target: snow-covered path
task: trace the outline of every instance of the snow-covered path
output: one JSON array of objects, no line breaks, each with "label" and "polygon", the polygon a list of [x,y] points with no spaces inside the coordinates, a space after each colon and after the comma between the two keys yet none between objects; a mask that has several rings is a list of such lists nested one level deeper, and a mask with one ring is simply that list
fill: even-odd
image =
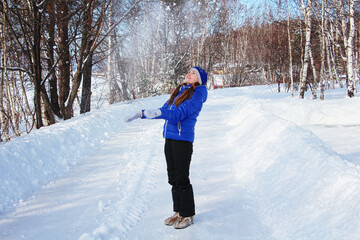
[{"label": "snow-covered path", "polygon": [[176,230],[163,224],[163,220],[167,217],[171,215],[172,203],[170,191],[170,187],[166,182],[166,170],[164,165],[162,168],[162,175],[158,191],[154,193],[156,200],[151,202],[148,210],[144,213],[143,218],[132,230],[128,232],[126,239],[197,239],[235,239],[256,239],[261,240],[268,239],[272,239],[268,230],[261,222],[255,213],[253,204],[246,196],[235,176],[232,154],[232,149],[226,145],[227,120],[231,110],[236,104],[230,99],[224,99],[220,102],[219,99],[209,99],[200,115],[198,121],[196,139],[194,145],[194,152],[191,165],[191,180],[194,188],[196,205],[196,209],[195,224],[188,228],[183,230]]},{"label": "snow-covered path", "polygon": [[38,194],[18,208],[15,212],[0,221],[0,239],[7,239],[122,239],[262,239],[268,239],[269,234],[257,218],[250,201],[243,197],[243,192],[234,178],[233,163],[230,159],[231,151],[222,143],[226,141],[226,119],[233,104],[209,100],[199,121],[197,141],[194,146],[194,153],[191,171],[191,179],[195,190],[197,210],[196,223],[190,228],[180,231],[164,225],[163,220],[172,214],[170,187],[167,183],[166,168],[163,151],[163,140],[161,136],[163,121],[147,120],[139,120],[131,123],[113,139],[100,145],[93,155],[83,160],[79,165],[74,167],[60,179],[42,189]]},{"label": "snow-covered path", "polygon": [[[345,239],[358,240],[360,233],[360,145],[350,143],[358,139],[360,126],[359,98],[347,99],[335,94],[336,99],[320,102],[291,98],[286,94],[276,94],[267,86],[251,88],[227,89],[209,92],[209,97],[198,119],[191,170],[191,178],[195,193],[196,209],[195,224],[185,230],[176,230],[163,224],[163,220],[172,214],[170,187],[167,183],[166,168],[163,151],[162,120],[137,120],[128,124],[122,122],[123,116],[143,108],[159,107],[168,97],[163,96],[121,104],[41,130],[12,142],[1,148],[0,188],[1,192],[0,214],[3,210],[10,213],[0,215],[0,240],[35,239],[39,240],[52,239],[96,240],[105,239],[209,239],[292,240],[296,239],[329,240]],[[51,179],[50,174],[55,174],[50,183],[39,189],[39,185]],[[63,153],[50,147],[60,145]],[[28,199],[28,187],[35,193]],[[52,142],[46,152],[43,145]],[[12,176],[3,174],[14,170]],[[11,211],[14,202],[16,209]]]}]

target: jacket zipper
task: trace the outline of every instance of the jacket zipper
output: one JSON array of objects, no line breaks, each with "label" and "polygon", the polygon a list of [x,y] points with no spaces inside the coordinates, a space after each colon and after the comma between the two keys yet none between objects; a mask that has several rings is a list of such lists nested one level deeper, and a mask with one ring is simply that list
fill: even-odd
[{"label": "jacket zipper", "polygon": [[181,135],[181,122],[179,122],[181,121],[177,122],[179,134],[180,137]]},{"label": "jacket zipper", "polygon": [[[177,122],[179,132],[179,136],[181,136],[181,122]],[[165,125],[165,137],[164,137],[166,140],[166,134],[167,130],[168,120],[166,120]],[[170,109],[168,110],[171,110],[174,103],[170,106]]]}]

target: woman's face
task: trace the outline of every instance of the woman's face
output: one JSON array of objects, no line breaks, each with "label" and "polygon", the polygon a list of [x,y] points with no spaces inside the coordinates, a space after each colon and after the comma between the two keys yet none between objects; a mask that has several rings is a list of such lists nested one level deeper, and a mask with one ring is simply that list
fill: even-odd
[{"label": "woman's face", "polygon": [[199,81],[198,78],[198,77],[195,71],[193,70],[191,70],[186,74],[185,81],[188,85],[192,85]]}]

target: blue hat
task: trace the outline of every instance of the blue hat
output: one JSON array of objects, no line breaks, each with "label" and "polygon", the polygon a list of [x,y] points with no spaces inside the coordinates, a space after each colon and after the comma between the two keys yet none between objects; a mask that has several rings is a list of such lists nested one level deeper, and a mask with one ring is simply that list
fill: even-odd
[{"label": "blue hat", "polygon": [[203,68],[196,66],[190,69],[193,70],[197,73],[197,74],[199,81],[200,85],[206,85],[207,80],[207,76],[208,77],[206,72]]}]

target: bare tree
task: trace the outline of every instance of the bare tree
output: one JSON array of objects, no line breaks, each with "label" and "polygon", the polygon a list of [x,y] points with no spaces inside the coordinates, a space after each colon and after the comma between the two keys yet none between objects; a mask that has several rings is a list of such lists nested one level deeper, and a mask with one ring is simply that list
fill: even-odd
[{"label": "bare tree", "polygon": [[[354,97],[355,91],[355,84],[354,61],[354,41],[355,33],[354,10],[354,0],[349,0],[349,11],[347,15],[344,4],[343,0],[339,0],[341,18],[342,28],[343,40],[345,48],[346,62],[346,71],[347,75],[346,79],[348,92],[346,93],[350,97]],[[349,28],[348,30],[347,23],[349,21]]]},{"label": "bare tree", "polygon": [[[113,47],[115,40],[115,31],[113,31],[109,34],[108,41],[108,47],[107,68],[107,78],[109,86],[109,104],[112,104],[116,102],[116,98],[115,75],[115,71],[114,66],[115,68],[114,61],[114,47]],[[113,21],[114,15],[113,13],[114,5],[112,0],[110,0],[109,6],[108,19],[108,25],[111,26],[113,25]]]},{"label": "bare tree", "polygon": [[[56,33],[56,20],[55,1],[48,1],[47,6],[48,19],[48,23],[46,24],[48,33],[48,40],[46,44],[45,42],[46,47],[47,57],[47,70],[49,73],[49,88],[50,100],[51,108],[54,114],[55,114],[59,117],[61,117],[59,102],[58,87],[58,81],[55,69],[56,63],[55,54],[56,41],[55,43]],[[60,28],[64,27],[61,22],[60,24]],[[60,7],[66,7],[66,3],[65,6]],[[61,14],[63,13],[59,13],[59,15]]]},{"label": "bare tree", "polygon": [[[70,90],[70,76],[71,78],[70,71],[71,65],[70,46],[69,29],[69,25],[71,18],[73,14],[69,12],[69,6],[73,5],[71,1],[63,0],[56,0],[57,12],[57,19],[58,39],[59,37],[58,46],[59,51],[58,54],[58,77],[59,97],[58,95],[59,100],[60,112],[59,116],[63,117],[65,110],[65,106]],[[53,100],[57,102],[56,98]]]},{"label": "bare tree", "polygon": [[302,75],[300,81],[300,87],[299,96],[300,98],[304,98],[304,94],[306,90],[307,76],[309,62],[310,54],[311,34],[311,17],[312,15],[311,10],[312,12],[311,6],[312,2],[309,0],[307,2],[307,6],[305,6],[304,1],[305,0],[302,0],[302,7],[304,12],[306,29],[306,37],[305,41],[304,58],[303,62]]},{"label": "bare tree", "polygon": [[83,77],[83,73],[84,67],[92,61],[92,57],[95,51],[104,41],[114,29],[118,25],[124,20],[126,16],[130,14],[131,12],[142,0],[137,0],[120,19],[111,26],[105,33],[101,34],[101,32],[103,29],[103,23],[105,19],[105,13],[108,7],[108,3],[104,0],[100,6],[99,14],[96,21],[94,21],[94,25],[92,25],[94,19],[93,18],[94,4],[95,0],[84,0],[83,5],[83,13],[82,20],[83,28],[76,66],[77,66],[74,75],[72,82],[72,88],[65,108],[64,119],[70,119],[73,115],[73,103],[77,96],[77,92],[80,86],[81,81]]},{"label": "bare tree", "polygon": [[[321,3],[321,38],[321,60],[320,79],[320,87],[321,91],[320,98],[322,100],[324,100],[325,83],[326,79],[325,66],[326,44],[326,40],[327,28],[326,29],[327,21],[327,15],[325,11],[325,6],[327,6],[327,0],[322,0]],[[330,68],[329,71],[331,71]]]},{"label": "bare tree", "polygon": [[[6,25],[12,35],[12,39],[15,39],[15,42],[21,50],[26,58],[29,67],[27,71],[33,82],[34,86],[34,100],[36,119],[36,127],[39,128],[43,125],[42,117],[41,100],[42,73],[41,54],[41,36],[42,32],[41,27],[42,17],[42,13],[45,2],[46,1],[40,2],[34,0],[24,3],[8,3],[7,1],[3,1],[3,5],[8,9],[9,13],[6,18]],[[24,31],[19,31],[20,28]]]},{"label": "bare tree", "polygon": [[[0,119],[1,123],[0,126],[0,130],[3,129],[2,131],[4,134],[6,142],[10,140],[9,129],[9,120],[6,114],[4,105],[3,104],[4,95],[5,75],[7,69],[6,58],[6,22],[7,6],[4,1],[3,4],[3,14],[2,25],[0,31],[0,35],[2,48],[1,61],[2,73],[0,81]],[[2,142],[3,141],[0,133],[0,142]]]},{"label": "bare tree", "polygon": [[290,84],[291,96],[294,96],[294,87],[293,70],[292,53],[291,39],[290,30],[290,17],[289,4],[288,0],[286,0],[287,14],[287,22],[288,38],[289,62],[289,68]]}]

